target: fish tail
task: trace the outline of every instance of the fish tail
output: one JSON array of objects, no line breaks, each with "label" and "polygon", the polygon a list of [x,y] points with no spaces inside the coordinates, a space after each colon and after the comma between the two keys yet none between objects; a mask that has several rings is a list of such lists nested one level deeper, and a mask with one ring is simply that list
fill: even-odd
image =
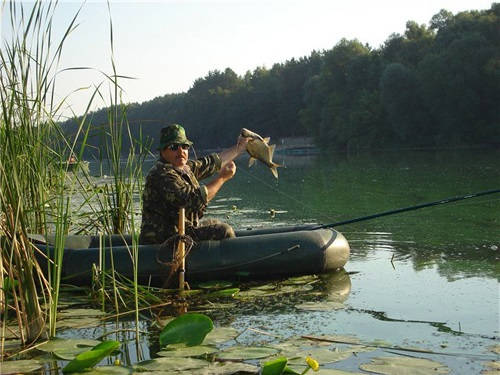
[{"label": "fish tail", "polygon": [[278,179],[278,174],[277,167],[276,165],[272,165],[274,166],[270,167],[270,169],[275,178]]}]

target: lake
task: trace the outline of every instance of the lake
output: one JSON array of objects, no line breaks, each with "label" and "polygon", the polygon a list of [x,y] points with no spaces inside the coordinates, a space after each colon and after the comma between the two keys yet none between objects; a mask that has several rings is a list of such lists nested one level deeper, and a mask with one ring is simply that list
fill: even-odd
[{"label": "lake", "polygon": [[[249,296],[252,288],[273,292],[208,306],[194,306],[192,311],[201,311],[210,316],[218,327],[232,327],[242,334],[224,346],[241,345],[268,346],[301,336],[323,336],[332,349],[340,350],[348,343],[353,341],[371,345],[371,351],[362,352],[345,359],[326,364],[321,367],[366,374],[361,368],[377,357],[426,358],[446,366],[452,374],[478,374],[487,368],[485,362],[498,361],[499,301],[500,194],[493,194],[336,227],[344,234],[351,246],[351,257],[343,271],[310,279],[305,281],[261,282],[242,286],[242,295]],[[275,161],[282,164],[277,181],[260,162],[248,169],[245,156],[237,160],[238,170],[236,176],[224,186],[210,205],[206,215],[229,222],[237,229],[319,223],[331,223],[462,195],[500,188],[500,152],[489,150],[451,150],[447,151],[405,151],[372,153],[363,155],[323,154],[308,156],[276,156]],[[134,341],[133,322],[125,321],[115,325],[83,329],[68,329],[60,333],[60,337],[114,337],[127,344],[120,358],[127,365],[156,356],[158,334],[142,334],[138,342]],[[145,319],[139,328],[145,332],[156,332]],[[286,293],[282,291],[295,283],[302,292]],[[113,329],[125,330],[126,334],[111,335]],[[153,163],[149,162],[144,167],[145,173]]]}]

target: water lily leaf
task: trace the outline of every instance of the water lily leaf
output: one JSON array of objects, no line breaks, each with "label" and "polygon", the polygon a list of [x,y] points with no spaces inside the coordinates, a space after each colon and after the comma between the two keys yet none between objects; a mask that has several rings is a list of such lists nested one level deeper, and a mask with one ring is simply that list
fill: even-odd
[{"label": "water lily leaf", "polygon": [[500,363],[498,362],[491,361],[489,362],[484,362],[483,364],[486,368],[485,370],[481,371],[481,375],[498,375],[500,372]]},{"label": "water lily leaf", "polygon": [[223,343],[236,338],[239,334],[238,330],[230,327],[215,327],[212,331],[208,333],[203,342],[204,345],[214,345]]},{"label": "water lily leaf", "polygon": [[298,357],[289,360],[289,364],[298,365],[305,365],[305,357],[309,356],[315,359],[321,364],[336,362],[349,358],[353,353],[350,351],[335,351],[323,348],[311,348],[306,351],[301,352]]},{"label": "water lily leaf", "polygon": [[493,352],[497,354],[500,354],[500,345],[492,345],[494,346],[490,346],[488,349]]},{"label": "water lily leaf", "polygon": [[288,360],[286,357],[280,357],[273,360],[265,362],[263,365],[262,370],[262,375],[281,375],[283,372],[287,364]]},{"label": "water lily leaf", "polygon": [[184,343],[189,346],[201,345],[205,337],[213,328],[213,321],[207,316],[202,314],[192,313],[186,313],[176,318],[168,323],[161,332],[159,338],[161,347],[163,347],[169,344]]},{"label": "water lily leaf", "polygon": [[235,360],[239,360],[256,359],[269,357],[278,353],[278,349],[267,347],[233,346],[226,350],[217,354],[217,358],[224,359]]},{"label": "water lily leaf", "polygon": [[211,281],[199,283],[198,286],[199,287],[203,289],[219,289],[230,288],[233,284],[232,282],[228,281],[223,281],[217,280],[219,281]]},{"label": "water lily leaf", "polygon": [[97,345],[90,350],[79,354],[70,362],[63,368],[63,373],[68,373],[81,371],[81,370],[94,367],[96,365],[103,359],[109,355],[120,347],[120,343],[117,341],[111,341],[105,341]]},{"label": "water lily leaf", "polygon": [[227,289],[224,289],[213,292],[208,294],[207,297],[207,298],[216,297],[214,298],[223,297],[233,297],[241,290],[238,288],[231,288]]},{"label": "water lily leaf", "polygon": [[154,359],[141,362],[134,366],[135,371],[178,371],[198,369],[208,367],[209,362],[204,360],[192,358],[184,358],[181,360],[178,358],[174,358],[163,357]]},{"label": "water lily leaf", "polygon": [[332,301],[327,301],[325,302],[307,302],[294,306],[298,309],[312,311],[328,311],[337,310],[345,308],[344,304],[338,302]]},{"label": "water lily leaf", "polygon": [[191,346],[187,347],[183,345],[181,346],[176,346],[180,344],[173,344],[168,346],[168,350],[161,351],[156,354],[162,357],[195,357],[213,353],[217,352],[218,350],[217,348],[210,346],[201,345],[197,346]]},{"label": "water lily leaf", "polygon": [[244,363],[238,362],[226,362],[218,362],[212,363],[206,368],[191,372],[192,374],[209,375],[229,375],[243,373],[253,373],[255,374],[259,372],[259,368],[256,366]]},{"label": "water lily leaf", "polygon": [[248,289],[250,290],[240,291],[235,297],[235,298],[240,299],[250,299],[260,297],[265,297],[275,295],[277,294],[277,292],[273,290]]},{"label": "water lily leaf", "polygon": [[345,371],[337,369],[329,369],[321,368],[317,374],[322,375],[368,375],[365,373],[353,372]]},{"label": "water lily leaf", "polygon": [[293,277],[289,278],[282,283],[285,285],[297,285],[309,283],[318,281],[319,280],[318,276],[314,275],[304,275],[306,276]]},{"label": "water lily leaf", "polygon": [[57,318],[57,329],[82,328],[95,327],[101,323],[101,318],[107,314],[102,311],[94,309],[64,309],[59,312]]},{"label": "water lily leaf", "polygon": [[417,375],[440,374],[445,374],[449,373],[449,368],[442,364],[431,360],[418,358],[400,357],[380,357],[378,358],[373,358],[371,364],[363,364],[359,367],[363,370],[379,374],[390,375]]},{"label": "water lily leaf", "polygon": [[132,374],[132,369],[127,368],[122,366],[99,366],[89,371],[85,371],[83,375],[104,375],[102,374],[109,375],[127,375]]},{"label": "water lily leaf", "polygon": [[46,342],[38,346],[37,349],[41,351],[48,352],[55,352],[74,351],[78,354],[91,348],[101,343],[100,341],[89,339],[69,339],[57,338]]},{"label": "water lily leaf", "polygon": [[1,362],[0,371],[0,375],[8,374],[12,374],[27,373],[35,371],[41,369],[43,366],[43,364],[37,360],[29,359],[31,360],[25,360],[5,361]]}]

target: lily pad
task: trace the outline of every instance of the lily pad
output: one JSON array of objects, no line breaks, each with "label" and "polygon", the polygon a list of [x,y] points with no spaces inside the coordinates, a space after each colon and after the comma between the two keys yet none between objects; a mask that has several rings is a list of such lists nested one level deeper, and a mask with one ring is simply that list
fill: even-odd
[{"label": "lily pad", "polygon": [[99,310],[93,309],[66,309],[58,312],[57,327],[58,329],[79,328],[88,328],[98,326],[101,322],[101,318],[107,314]]},{"label": "lily pad", "polygon": [[314,275],[304,275],[306,276],[293,277],[286,279],[288,280],[283,281],[283,284],[294,285],[306,284],[308,283],[315,282],[319,280],[318,276]]},{"label": "lily pad", "polygon": [[486,368],[486,369],[481,371],[481,375],[498,375],[500,372],[500,363],[491,361],[489,362],[487,362],[483,363]]},{"label": "lily pad", "polygon": [[161,351],[156,354],[162,357],[196,357],[217,352],[218,350],[217,348],[210,346],[201,345],[195,346],[176,346],[179,344],[173,344],[168,346],[168,350]]},{"label": "lily pad", "polygon": [[243,360],[264,358],[269,357],[278,353],[278,349],[267,347],[262,347],[240,346],[233,346],[228,349],[217,354],[217,358],[231,360]]},{"label": "lily pad", "polygon": [[285,357],[280,357],[273,360],[265,362],[263,365],[262,370],[262,375],[281,375],[287,365],[288,359]]},{"label": "lily pad", "polygon": [[38,350],[46,352],[51,352],[55,354],[58,358],[66,360],[70,360],[74,359],[77,355],[94,347],[100,343],[100,341],[88,339],[65,339],[57,338],[46,342],[37,347]]},{"label": "lily pad", "polygon": [[341,303],[333,301],[327,301],[325,302],[307,302],[294,306],[298,309],[312,311],[329,311],[343,309],[345,308],[345,305]]},{"label": "lily pad", "polygon": [[244,300],[248,299],[271,296],[274,295],[278,294],[275,290],[270,290],[252,289],[248,289],[250,290],[240,291],[235,297],[235,298],[240,299],[244,299]]},{"label": "lily pad", "polygon": [[363,364],[359,367],[363,370],[379,374],[390,375],[418,375],[441,374],[445,374],[449,373],[449,368],[442,364],[431,360],[418,358],[400,357],[380,357],[378,358],[373,358],[371,364]]},{"label": "lily pad", "polygon": [[63,373],[79,372],[84,369],[91,368],[98,364],[102,360],[120,347],[120,343],[117,341],[111,341],[105,341],[97,345],[90,350],[79,354],[70,362],[62,369]]},{"label": "lily pad", "polygon": [[122,366],[100,366],[88,371],[86,371],[82,374],[87,375],[127,375],[132,374],[132,369],[127,368]]},{"label": "lily pad", "polygon": [[243,373],[253,373],[255,374],[259,372],[259,368],[253,365],[248,364],[239,362],[216,362],[210,364],[207,368],[199,370],[193,371],[192,374],[209,375],[229,375]]},{"label": "lily pad", "polygon": [[29,373],[41,369],[43,366],[43,364],[37,360],[29,359],[31,360],[25,360],[5,361],[1,362],[0,371],[0,375],[9,374]]},{"label": "lily pad", "polygon": [[184,343],[189,346],[201,345],[205,337],[213,328],[213,321],[207,316],[202,314],[192,313],[186,313],[176,318],[168,323],[161,332],[159,338],[161,347],[163,347],[169,344]]},{"label": "lily pad", "polygon": [[331,363],[340,361],[349,358],[354,353],[351,351],[335,351],[323,348],[314,348],[301,352],[298,357],[289,360],[289,364],[298,365],[304,365],[305,357],[309,356],[313,358],[321,364]]},{"label": "lily pad", "polygon": [[134,366],[135,371],[178,371],[198,369],[205,368],[209,366],[209,362],[204,360],[192,358],[185,358],[181,360],[178,358],[170,358],[162,357],[154,359],[141,362]]},{"label": "lily pad", "polygon": [[238,330],[230,327],[215,327],[212,331],[208,333],[203,342],[204,345],[211,345],[220,344],[234,339],[240,334]]}]

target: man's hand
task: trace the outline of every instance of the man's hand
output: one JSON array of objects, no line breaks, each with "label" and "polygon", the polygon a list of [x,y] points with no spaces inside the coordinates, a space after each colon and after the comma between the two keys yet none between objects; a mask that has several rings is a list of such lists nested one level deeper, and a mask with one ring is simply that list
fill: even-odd
[{"label": "man's hand", "polygon": [[242,153],[242,152],[246,150],[246,146],[249,140],[251,140],[252,139],[248,137],[244,137],[240,135],[237,140],[237,149],[238,155]]},{"label": "man's hand", "polygon": [[232,161],[231,161],[227,163],[227,164],[223,166],[219,172],[219,175],[224,181],[225,182],[232,178],[235,175],[236,171],[236,164]]}]

